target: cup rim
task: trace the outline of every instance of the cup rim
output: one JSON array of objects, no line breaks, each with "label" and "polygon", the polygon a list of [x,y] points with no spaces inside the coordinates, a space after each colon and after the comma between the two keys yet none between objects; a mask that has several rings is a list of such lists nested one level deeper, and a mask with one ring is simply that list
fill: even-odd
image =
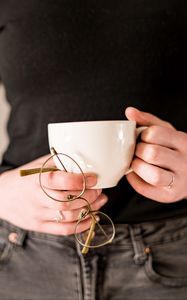
[{"label": "cup rim", "polygon": [[114,123],[118,124],[119,123],[126,124],[124,123],[132,124],[136,124],[136,121],[130,120],[94,120],[90,121],[76,121],[60,122],[56,122],[48,123],[48,126],[52,126],[69,125],[76,125],[85,124],[89,125],[87,124],[91,124],[108,123],[112,124]]}]

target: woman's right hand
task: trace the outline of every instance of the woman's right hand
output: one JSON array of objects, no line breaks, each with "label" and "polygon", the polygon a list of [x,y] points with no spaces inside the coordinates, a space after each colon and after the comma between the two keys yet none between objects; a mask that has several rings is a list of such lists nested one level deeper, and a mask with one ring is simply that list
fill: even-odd
[{"label": "woman's right hand", "polygon": [[[42,190],[39,184],[39,175],[35,174],[23,177],[22,178],[19,174],[20,169],[22,169],[41,167],[44,162],[49,156],[49,155],[42,157],[16,169],[0,174],[0,196],[1,200],[0,205],[0,218],[8,221],[15,225],[24,229],[60,235],[69,235],[74,233],[76,223],[79,217],[80,212],[85,206],[85,201],[80,199],[70,202],[58,202],[48,197]],[[55,171],[55,172],[42,173],[43,183],[48,189],[50,195],[57,199],[65,199],[69,194],[78,195],[83,187],[83,180],[81,174],[70,173],[63,171]],[[99,210],[107,201],[107,196],[102,193],[102,190],[94,189],[88,189],[95,185],[97,181],[96,175],[92,174],[85,174],[87,188],[83,196],[88,201],[91,206],[92,210]],[[90,227],[91,218],[85,218],[79,226],[79,231],[82,232]],[[63,219],[59,222],[55,222],[55,218],[57,218],[60,210]]]}]

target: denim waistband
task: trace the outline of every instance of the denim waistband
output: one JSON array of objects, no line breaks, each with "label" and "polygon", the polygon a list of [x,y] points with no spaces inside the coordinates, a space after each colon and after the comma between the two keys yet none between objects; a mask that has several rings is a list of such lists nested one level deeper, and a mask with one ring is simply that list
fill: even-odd
[{"label": "denim waistband", "polygon": [[[116,233],[112,244],[118,244],[122,241],[127,243],[131,243],[131,237],[132,231],[134,236],[138,236],[141,235],[144,240],[145,244],[154,244],[167,242],[179,239],[187,235],[187,214],[183,215],[166,219],[157,220],[152,222],[147,222],[132,224],[115,224]],[[19,239],[23,240],[25,235],[31,238],[44,239],[61,242],[65,242],[73,246],[74,244],[74,235],[68,236],[55,235],[51,234],[38,232],[34,231],[26,230],[19,227],[0,218],[0,227],[4,227],[9,231],[18,233],[21,238]],[[106,231],[110,232],[110,228],[107,228],[107,225],[103,225]]]}]

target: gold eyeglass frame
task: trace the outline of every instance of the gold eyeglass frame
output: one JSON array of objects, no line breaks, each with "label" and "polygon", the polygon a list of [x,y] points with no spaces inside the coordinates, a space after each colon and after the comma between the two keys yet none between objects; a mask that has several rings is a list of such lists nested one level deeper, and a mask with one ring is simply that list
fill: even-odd
[{"label": "gold eyeglass frame", "polygon": [[[78,220],[75,227],[74,234],[76,240],[83,248],[81,252],[86,255],[90,248],[98,248],[106,245],[112,242],[115,236],[115,227],[113,222],[111,218],[106,214],[98,210],[98,211],[91,210],[91,207],[89,203],[86,199],[82,197],[86,189],[86,180],[85,175],[82,169],[78,163],[70,156],[64,153],[57,153],[53,146],[51,148],[51,156],[42,164],[41,168],[37,168],[31,169],[20,170],[20,176],[24,176],[39,173],[39,184],[42,190],[46,195],[48,197],[55,201],[60,202],[69,202],[74,201],[78,199],[84,200],[86,203],[85,208],[81,210]],[[79,195],[75,195],[69,194],[66,200],[61,200],[53,197],[47,193],[42,183],[42,173],[47,172],[52,172],[62,170],[55,167],[46,167],[46,165],[49,161],[55,157],[57,158],[64,171],[68,172],[66,168],[60,159],[59,155],[63,156],[73,161],[78,168],[83,178],[83,186],[82,190]],[[82,220],[90,215],[92,219],[91,224],[89,229],[83,232],[85,234],[88,230],[88,234],[85,240],[84,244],[78,237],[77,229]],[[90,245],[93,239],[95,234],[94,230],[96,225],[97,225],[102,233],[106,237],[106,241],[101,243],[97,245]],[[99,220],[97,218],[97,214],[99,214],[107,219],[107,221],[111,224],[112,228],[112,233],[110,238],[103,228],[104,227],[99,224]]]}]

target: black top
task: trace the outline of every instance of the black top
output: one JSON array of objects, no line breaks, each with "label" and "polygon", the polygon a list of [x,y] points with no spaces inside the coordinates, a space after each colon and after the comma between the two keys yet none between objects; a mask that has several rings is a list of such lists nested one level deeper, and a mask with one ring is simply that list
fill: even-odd
[{"label": "black top", "polygon": [[[8,128],[10,139],[10,144],[4,155],[1,170],[17,167],[44,154],[49,153],[47,137],[47,124],[51,122],[77,121],[86,120],[124,119],[124,108],[130,105],[154,114],[173,123],[176,128],[187,132],[186,80],[187,52],[186,40],[187,34],[187,6],[186,1],[174,0],[159,0],[155,1],[143,0],[106,1],[102,0],[39,0],[0,0],[0,76],[5,86],[8,100],[12,108]],[[172,204],[162,204],[145,198],[135,192],[124,177],[117,187],[105,190],[110,200],[102,210],[106,212],[117,222],[136,222],[161,218],[181,214],[187,211],[187,201],[183,200]]]}]

